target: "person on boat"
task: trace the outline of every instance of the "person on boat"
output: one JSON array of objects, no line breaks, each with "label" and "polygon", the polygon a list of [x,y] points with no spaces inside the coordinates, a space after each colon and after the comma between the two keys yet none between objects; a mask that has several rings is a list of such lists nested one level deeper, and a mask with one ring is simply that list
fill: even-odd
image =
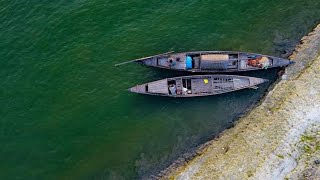
[{"label": "person on boat", "polygon": [[175,84],[171,84],[173,85],[169,85],[169,90],[172,95],[176,95],[177,93],[176,92],[176,88]]},{"label": "person on boat", "polygon": [[185,96],[187,93],[188,89],[184,87],[182,88],[182,92]]},{"label": "person on boat", "polygon": [[173,67],[176,63],[174,59],[173,58],[169,58],[168,60],[170,68],[171,67]]}]

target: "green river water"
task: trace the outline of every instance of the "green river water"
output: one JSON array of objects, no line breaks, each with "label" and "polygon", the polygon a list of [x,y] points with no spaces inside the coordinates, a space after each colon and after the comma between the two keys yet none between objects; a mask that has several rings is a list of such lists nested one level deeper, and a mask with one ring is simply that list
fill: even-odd
[{"label": "green river water", "polygon": [[157,0],[153,1],[131,0],[79,0],[31,1],[1,0],[0,5],[0,101],[0,179],[134,179],[147,178],[168,166],[175,160],[231,125],[234,119],[259,100],[262,94],[277,77],[277,69],[241,74],[271,79],[269,83],[264,84],[257,90],[250,89],[217,96],[185,99],[145,96],[128,93],[126,89],[137,84],[168,77],[187,74],[149,68],[135,64],[114,67],[115,63],[169,51],[218,50],[229,50],[253,52],[279,56],[291,51],[303,35],[309,32],[320,19],[320,0],[272,0],[268,1],[254,0],[193,0],[177,1]]}]

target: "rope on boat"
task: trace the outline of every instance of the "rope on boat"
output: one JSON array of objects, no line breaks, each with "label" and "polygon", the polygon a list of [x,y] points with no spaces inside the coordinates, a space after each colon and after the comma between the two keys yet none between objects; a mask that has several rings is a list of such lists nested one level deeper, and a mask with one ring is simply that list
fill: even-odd
[{"label": "rope on boat", "polygon": [[174,52],[175,51],[170,51],[165,53],[164,53],[151,56],[141,58],[132,60],[130,61],[128,61],[116,64],[113,66],[118,66],[129,63],[137,61],[146,59],[158,56],[170,54]]}]

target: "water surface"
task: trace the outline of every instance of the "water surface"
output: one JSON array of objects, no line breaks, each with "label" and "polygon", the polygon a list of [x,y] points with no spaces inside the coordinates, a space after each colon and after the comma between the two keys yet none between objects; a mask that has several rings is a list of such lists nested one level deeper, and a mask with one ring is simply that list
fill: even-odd
[{"label": "water surface", "polygon": [[51,1],[2,1],[0,8],[0,78],[0,144],[0,179],[134,179],[146,177],[164,168],[184,153],[209,139],[230,125],[233,119],[258,100],[260,96],[276,78],[276,70],[270,70],[243,74],[271,79],[257,90],[250,89],[217,96],[185,99],[179,99],[129,94],[126,89],[139,83],[186,74],[153,69],[133,64],[115,67],[115,63],[172,50],[179,51],[210,50],[230,50],[254,52],[279,56],[291,50],[303,35],[307,33],[320,19],[320,4],[318,0],[303,1],[299,0],[265,1],[253,0],[169,1],[163,0],[149,1],[135,0],[125,1],[97,0]]}]

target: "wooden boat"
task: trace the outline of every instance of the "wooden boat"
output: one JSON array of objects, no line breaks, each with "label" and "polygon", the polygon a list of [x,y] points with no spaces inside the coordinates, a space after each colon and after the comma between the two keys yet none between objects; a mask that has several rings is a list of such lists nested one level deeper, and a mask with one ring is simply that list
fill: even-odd
[{"label": "wooden boat", "polygon": [[[285,67],[295,62],[289,60],[276,57],[258,54],[242,52],[224,51],[198,51],[196,52],[190,52],[176,53],[170,52],[158,55],[142,58],[133,61],[141,64],[153,67],[183,71],[196,72],[206,72],[210,73],[229,72],[238,72],[245,71],[258,70],[277,67]],[[117,65],[124,64],[125,63],[121,63]]]},{"label": "wooden boat", "polygon": [[192,76],[185,76],[169,78],[147,83],[130,88],[129,91],[142,94],[156,95],[160,96],[179,97],[192,97],[213,95],[225,93],[243,89],[248,88],[257,88],[256,86],[269,80],[259,78],[243,76],[231,75],[194,75]]}]

